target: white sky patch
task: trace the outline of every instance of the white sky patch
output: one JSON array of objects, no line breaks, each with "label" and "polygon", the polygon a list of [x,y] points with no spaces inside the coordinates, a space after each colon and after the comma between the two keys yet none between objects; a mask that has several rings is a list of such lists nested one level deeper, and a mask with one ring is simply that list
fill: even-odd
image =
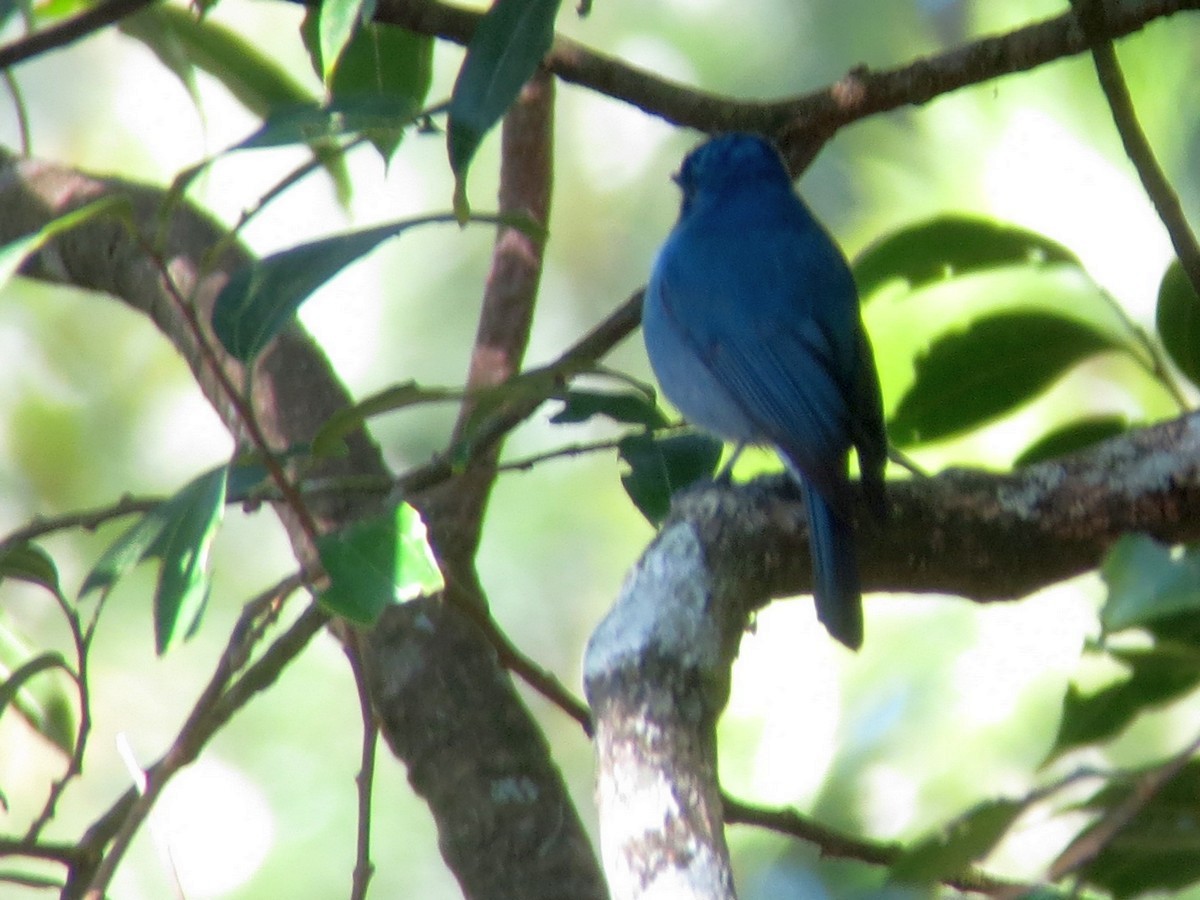
[{"label": "white sky patch", "polygon": [[837,749],[835,741],[841,713],[840,667],[837,662],[838,649],[815,619],[811,602],[801,599],[773,604],[759,613],[755,630],[744,635],[734,670],[732,693],[726,717],[732,719],[760,719],[764,725],[754,753],[751,790],[758,796],[802,803],[814,799],[823,784]]},{"label": "white sky patch", "polygon": [[239,771],[219,761],[204,759],[182,771],[166,788],[160,801],[155,818],[158,833],[169,853],[185,895],[191,900],[224,896],[247,882],[262,865],[274,841],[274,817],[260,788]]},{"label": "white sky patch", "polygon": [[[667,123],[632,106],[590,92],[576,97],[570,106],[577,134],[603,135],[603,140],[579,140],[576,154],[582,169],[587,177],[606,190],[621,187],[640,177],[658,150],[676,132]],[[619,41],[613,52],[620,58],[665,78],[691,84],[697,83],[698,77],[689,59],[673,46],[659,39],[640,35]]]},{"label": "white sky patch", "polygon": [[1164,229],[1129,164],[1118,166],[1046,113],[1026,108],[1015,113],[1009,126],[987,153],[982,185],[992,211],[999,218],[1017,222],[1060,241],[1078,255],[1093,278],[1119,298],[1139,318],[1151,317],[1159,281],[1173,253]]}]

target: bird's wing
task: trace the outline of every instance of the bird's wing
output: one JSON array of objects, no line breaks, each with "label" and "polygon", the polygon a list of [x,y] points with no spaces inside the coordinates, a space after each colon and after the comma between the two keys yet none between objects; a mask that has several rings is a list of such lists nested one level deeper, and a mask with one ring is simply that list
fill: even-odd
[{"label": "bird's wing", "polygon": [[661,280],[662,302],[670,309],[686,304],[693,309],[672,316],[686,330],[684,336],[705,366],[743,407],[746,415],[760,425],[763,440],[776,445],[839,507],[844,489],[846,455],[852,440],[851,405],[857,356],[857,308],[852,281],[841,279],[842,270],[788,232],[755,244],[751,254],[730,253],[728,242],[714,243],[710,253],[672,259]]}]

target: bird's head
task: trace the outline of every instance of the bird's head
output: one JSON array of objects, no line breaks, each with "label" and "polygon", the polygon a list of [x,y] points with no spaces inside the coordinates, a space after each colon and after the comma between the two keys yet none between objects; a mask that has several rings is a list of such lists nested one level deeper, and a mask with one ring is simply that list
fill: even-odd
[{"label": "bird's head", "polygon": [[683,193],[683,214],[688,213],[698,196],[713,198],[744,190],[756,190],[768,186],[791,191],[791,181],[778,150],[767,139],[755,134],[735,132],[720,135],[705,142],[688,154],[678,172],[673,176]]}]

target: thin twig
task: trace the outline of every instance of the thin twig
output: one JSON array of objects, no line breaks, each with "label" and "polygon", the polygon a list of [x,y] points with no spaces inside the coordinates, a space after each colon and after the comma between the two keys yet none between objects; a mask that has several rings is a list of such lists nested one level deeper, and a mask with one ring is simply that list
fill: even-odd
[{"label": "thin twig", "polygon": [[155,248],[143,244],[143,249],[159,270],[164,288],[184,318],[200,353],[237,415],[240,424],[245,430],[269,474],[282,495],[286,504],[296,516],[299,526],[315,549],[320,530],[302,495],[286,472],[267,439],[248,400],[233,383],[219,353],[213,346],[196,312],[194,304],[184,297],[177,285],[166,262]]},{"label": "thin twig", "polygon": [[148,512],[160,504],[163,497],[137,497],[126,494],[114,504],[50,517],[36,517],[26,525],[9,533],[0,542],[0,548],[15,546],[54,532],[75,528],[93,531],[106,522],[132,514]]},{"label": "thin twig", "polygon": [[98,4],[77,15],[0,47],[0,70],[7,69],[48,51],[59,48],[101,30],[155,2],[155,0],[110,0],[110,2]]},{"label": "thin twig", "polygon": [[1179,261],[1195,292],[1200,296],[1200,247],[1188,224],[1178,197],[1161,167],[1140,124],[1112,42],[1104,3],[1099,0],[1072,0],[1081,26],[1088,39],[1097,74],[1125,150],[1169,235]]},{"label": "thin twig", "polygon": [[[285,666],[303,649],[329,618],[314,602],[235,683],[230,681],[246,662],[253,646],[262,636],[267,623],[273,621],[286,597],[303,586],[304,576],[293,573],[246,604],[214,672],[165,756],[146,770],[145,790],[141,793],[132,788],[89,828],[79,846],[85,859],[95,854],[99,859],[94,873],[73,870],[70,888],[86,881],[85,898],[101,900],[130,842],[171,777],[196,758],[208,741],[250,698],[273,683]],[[78,896],[77,892],[68,891],[66,896]]]},{"label": "thin twig", "polygon": [[53,819],[59,800],[69,783],[82,772],[83,761],[92,724],[88,655],[90,650],[91,628],[84,632],[78,612],[67,600],[60,590],[51,591],[68,626],[76,658],[76,666],[71,675],[75,683],[79,706],[79,721],[71,754],[65,773],[52,784],[49,793],[41,811],[28,828],[24,838],[25,844],[34,844],[47,824]]},{"label": "thin twig", "polygon": [[357,825],[355,862],[352,879],[351,900],[364,900],[374,869],[370,854],[371,842],[371,805],[379,729],[374,715],[368,683],[363,665],[362,642],[358,632],[348,629],[349,639],[343,644],[352,670],[359,702],[363,728],[360,767],[355,779],[357,796]]}]

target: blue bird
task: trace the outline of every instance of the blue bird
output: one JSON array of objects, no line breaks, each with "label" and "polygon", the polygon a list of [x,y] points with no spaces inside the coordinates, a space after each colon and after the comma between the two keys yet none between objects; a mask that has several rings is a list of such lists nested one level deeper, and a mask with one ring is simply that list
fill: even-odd
[{"label": "blue bird", "polygon": [[844,256],[796,193],[777,149],[758,135],[735,133],[715,137],[688,154],[675,178],[683,192],[679,220],[659,252],[644,297],[643,330],[651,365],[665,394],[690,422],[738,445],[768,444],[777,450],[800,487],[807,513],[817,616],[833,637],[854,650],[862,644],[863,622],[847,457],[852,446],[857,449],[866,503],[881,520],[886,515],[883,474],[887,451],[878,379],[871,348],[862,324],[856,287]]}]

